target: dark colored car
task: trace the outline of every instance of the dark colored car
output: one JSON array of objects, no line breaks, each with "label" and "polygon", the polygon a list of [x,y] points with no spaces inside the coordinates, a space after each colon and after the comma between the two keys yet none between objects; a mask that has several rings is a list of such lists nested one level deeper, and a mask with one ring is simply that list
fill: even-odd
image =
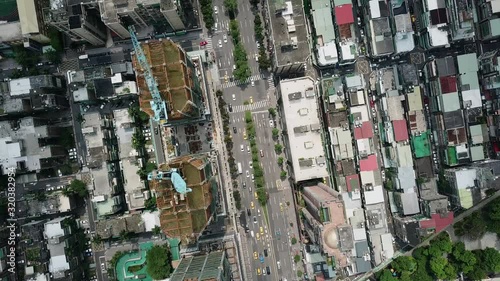
[{"label": "dark colored car", "polygon": [[250,216],[251,216],[251,212],[250,209],[247,209],[247,215]]},{"label": "dark colored car", "polygon": [[264,256],[267,257],[268,257],[268,253],[267,249],[264,249]]},{"label": "dark colored car", "polygon": [[270,268],[268,265],[266,268],[267,275],[270,275]]},{"label": "dark colored car", "polygon": [[237,132],[237,128],[235,127],[233,127],[233,133],[236,134]]},{"label": "dark colored car", "polygon": [[228,107],[229,112],[233,112],[233,109],[231,104],[229,104]]}]

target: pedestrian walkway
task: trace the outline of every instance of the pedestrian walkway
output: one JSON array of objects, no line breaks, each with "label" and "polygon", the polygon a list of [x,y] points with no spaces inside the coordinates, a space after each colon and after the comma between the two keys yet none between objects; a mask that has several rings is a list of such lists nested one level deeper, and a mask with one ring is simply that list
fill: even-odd
[{"label": "pedestrian walkway", "polygon": [[247,111],[251,111],[262,108],[267,107],[269,107],[269,101],[267,100],[262,100],[260,101],[254,102],[253,104],[233,106],[233,113],[238,113]]},{"label": "pedestrian walkway", "polygon": [[273,75],[272,75],[267,79],[268,81],[269,86],[268,90],[268,94],[273,94],[275,90],[274,79],[273,80]]},{"label": "pedestrian walkway", "polygon": [[212,39],[213,38],[209,37],[206,39],[207,45],[205,45],[205,49],[208,50],[213,50],[213,44]]},{"label": "pedestrian walkway", "polygon": [[255,81],[260,80],[264,78],[264,75],[262,74],[258,74],[252,76],[245,81],[241,82],[242,81],[236,81],[229,82],[222,84],[222,88],[224,89],[237,86],[244,84],[248,84],[252,81]]}]

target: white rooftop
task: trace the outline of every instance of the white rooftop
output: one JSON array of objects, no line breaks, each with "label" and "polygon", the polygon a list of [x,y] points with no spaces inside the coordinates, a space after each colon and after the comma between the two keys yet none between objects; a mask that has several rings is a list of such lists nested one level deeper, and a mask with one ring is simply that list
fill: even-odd
[{"label": "white rooftop", "polygon": [[368,107],[365,105],[361,106],[350,107],[351,112],[351,116],[352,114],[354,118],[353,121],[356,122],[365,122],[370,120],[370,116],[368,112]]},{"label": "white rooftop", "polygon": [[320,65],[325,65],[336,64],[338,61],[338,53],[336,43],[335,41],[331,41],[333,42],[328,42],[323,45],[325,46],[322,46],[317,49],[318,55],[318,61]]},{"label": "white rooftop", "polygon": [[491,5],[492,14],[494,14],[500,12],[500,0],[492,0],[490,1]]},{"label": "white rooftop", "polygon": [[9,82],[10,91],[10,95],[12,96],[27,95],[30,93],[31,87],[30,79],[28,78],[21,78],[19,79],[15,79]]},{"label": "white rooftop", "polygon": [[135,128],[133,121],[128,112],[127,108],[124,109],[114,110],[113,113],[115,124],[116,131],[116,135],[118,140],[119,152],[120,159],[134,157],[137,155],[137,151],[132,148],[132,138]]},{"label": "white rooftop", "polygon": [[53,238],[63,236],[65,235],[64,229],[62,228],[61,223],[63,220],[67,218],[68,217],[62,217],[46,222],[44,225],[44,234],[46,238]]},{"label": "white rooftop", "polygon": [[459,189],[464,189],[468,188],[476,186],[475,185],[475,181],[477,177],[477,173],[475,169],[470,169],[464,168],[466,169],[456,170],[455,173],[455,180],[456,188]]},{"label": "white rooftop", "polygon": [[281,81],[280,85],[286,124],[288,132],[289,147],[288,149],[291,154],[291,158],[293,165],[294,177],[296,182],[317,178],[328,177],[326,161],[326,156],[323,147],[321,133],[321,124],[320,124],[315,85],[313,80],[309,77],[304,77],[295,79]]},{"label": "white rooftop", "polygon": [[377,186],[373,187],[373,190],[369,191],[365,190],[364,195],[365,193],[365,197],[366,205],[370,205],[374,204],[383,203],[384,201],[384,191],[382,186]]},{"label": "white rooftop", "polygon": [[354,157],[353,150],[352,140],[352,136],[351,132],[348,127],[346,129],[339,127],[334,128],[329,128],[330,135],[332,140],[332,142],[334,149],[334,156],[336,160],[352,159]]},{"label": "white rooftop", "polygon": [[426,0],[428,9],[430,11],[435,10],[441,8],[446,8],[444,0]]},{"label": "white rooftop", "polygon": [[[344,60],[351,60],[355,59],[357,51],[357,46],[355,42],[353,41],[348,41],[340,43],[342,58]],[[354,52],[351,51],[354,50]]]},{"label": "white rooftop", "polygon": [[430,41],[431,46],[437,47],[438,46],[445,46],[449,44],[448,35],[448,33],[444,27],[448,24],[438,24],[440,25],[431,26],[427,27],[429,35]]},{"label": "white rooftop", "polygon": [[399,166],[402,167],[412,167],[413,165],[413,159],[412,155],[411,146],[409,145],[403,145],[399,143],[395,145],[397,146],[396,147],[398,158]]},{"label": "white rooftop", "polygon": [[463,108],[478,108],[482,107],[482,103],[481,94],[479,89],[476,89],[472,90],[462,91],[462,94]]}]

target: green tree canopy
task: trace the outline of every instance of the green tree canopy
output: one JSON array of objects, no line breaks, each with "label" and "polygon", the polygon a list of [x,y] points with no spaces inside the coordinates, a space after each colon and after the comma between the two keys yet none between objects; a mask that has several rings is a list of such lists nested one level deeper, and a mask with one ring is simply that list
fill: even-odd
[{"label": "green tree canopy", "polygon": [[404,256],[400,256],[394,260],[391,264],[392,268],[399,273],[406,272],[412,273],[416,270],[417,266],[417,264],[414,258],[412,257]]},{"label": "green tree canopy", "polygon": [[488,247],[482,251],[481,260],[483,268],[488,272],[493,272],[495,273],[500,271],[500,253],[496,249]]},{"label": "green tree canopy", "polygon": [[88,196],[88,191],[86,187],[86,185],[83,181],[76,179],[74,179],[67,188],[70,193],[79,197],[84,198]]},{"label": "green tree canopy", "polygon": [[61,63],[61,56],[59,52],[54,49],[50,49],[44,53],[44,57],[49,61],[57,65]]},{"label": "green tree canopy", "polygon": [[224,0],[224,5],[226,8],[230,16],[230,18],[234,18],[238,8],[238,4],[236,0]]},{"label": "green tree canopy", "polygon": [[165,279],[169,277],[172,271],[171,260],[170,253],[166,245],[161,246],[155,245],[147,252],[146,256],[147,272],[152,278],[156,280]]},{"label": "green tree canopy", "polygon": [[275,151],[277,154],[281,154],[283,149],[283,146],[280,144],[275,144]]}]

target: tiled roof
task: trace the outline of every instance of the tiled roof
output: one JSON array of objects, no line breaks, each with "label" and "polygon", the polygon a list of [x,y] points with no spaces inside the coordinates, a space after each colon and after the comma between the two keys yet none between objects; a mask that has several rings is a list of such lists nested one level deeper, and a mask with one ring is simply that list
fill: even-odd
[{"label": "tiled roof", "polygon": [[376,155],[371,155],[364,159],[361,159],[360,162],[360,170],[363,171],[373,171],[377,169],[378,168],[377,157]]},{"label": "tiled roof", "polygon": [[441,77],[439,78],[441,86],[442,93],[449,93],[456,92],[457,90],[457,81],[456,77],[452,76],[447,76],[445,77]]},{"label": "tiled roof", "polygon": [[356,140],[361,139],[372,138],[373,136],[372,123],[368,121],[364,122],[363,122],[361,127],[358,127],[354,129],[354,133],[355,137]]}]

